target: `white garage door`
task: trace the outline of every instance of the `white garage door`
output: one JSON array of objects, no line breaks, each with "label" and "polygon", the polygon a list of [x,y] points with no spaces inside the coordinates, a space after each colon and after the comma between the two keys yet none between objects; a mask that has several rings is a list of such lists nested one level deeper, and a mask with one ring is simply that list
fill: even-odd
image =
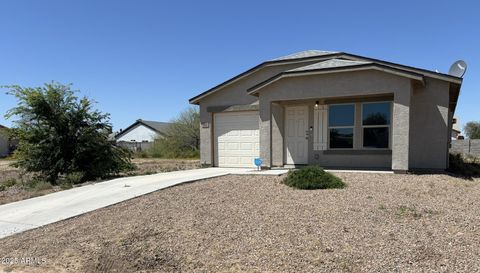
[{"label": "white garage door", "polygon": [[215,165],[221,167],[254,167],[253,159],[259,156],[259,118],[258,111],[250,111],[246,112],[216,113],[214,116],[214,128],[215,150]]}]

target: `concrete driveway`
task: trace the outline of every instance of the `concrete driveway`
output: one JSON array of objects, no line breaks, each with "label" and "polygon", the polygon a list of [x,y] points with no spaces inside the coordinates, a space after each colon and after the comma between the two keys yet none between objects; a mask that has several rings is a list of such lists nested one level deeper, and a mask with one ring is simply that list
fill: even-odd
[{"label": "concrete driveway", "polygon": [[53,193],[46,195],[16,202],[3,205],[0,205],[0,238],[1,238],[69,218],[88,212],[156,191],[162,189],[184,183],[231,174],[280,175],[288,171],[284,170],[276,170],[256,171],[252,169],[228,168],[207,168],[200,169],[170,172],[150,175],[120,178]]},{"label": "concrete driveway", "polygon": [[175,185],[188,182],[231,174],[237,174],[250,173],[252,169],[210,168],[202,169],[179,171],[142,176],[121,178],[62,191],[38,197],[3,205],[0,206],[0,238],[62,220],[104,207],[155,191]]}]

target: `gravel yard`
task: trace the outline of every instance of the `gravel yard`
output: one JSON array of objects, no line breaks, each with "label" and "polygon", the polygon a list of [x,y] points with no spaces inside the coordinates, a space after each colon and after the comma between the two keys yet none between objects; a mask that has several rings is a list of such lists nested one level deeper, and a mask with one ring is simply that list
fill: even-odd
[{"label": "gravel yard", "polygon": [[279,183],[283,177],[245,176],[226,176],[173,187],[58,223],[0,240],[0,257],[34,257],[41,261],[40,266],[7,267],[15,272],[139,272],[355,272],[480,272],[480,181],[459,179],[446,175],[404,175],[343,173],[338,175],[349,185],[344,189],[306,191],[293,189]]}]

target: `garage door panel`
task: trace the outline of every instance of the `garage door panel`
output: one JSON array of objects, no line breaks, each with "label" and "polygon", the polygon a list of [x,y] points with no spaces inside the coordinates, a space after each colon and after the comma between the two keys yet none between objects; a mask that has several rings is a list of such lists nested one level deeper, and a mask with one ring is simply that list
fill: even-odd
[{"label": "garage door panel", "polygon": [[253,159],[259,156],[259,124],[258,111],[252,111],[248,112],[224,113],[214,114],[214,129],[216,166],[224,167],[253,167]]}]

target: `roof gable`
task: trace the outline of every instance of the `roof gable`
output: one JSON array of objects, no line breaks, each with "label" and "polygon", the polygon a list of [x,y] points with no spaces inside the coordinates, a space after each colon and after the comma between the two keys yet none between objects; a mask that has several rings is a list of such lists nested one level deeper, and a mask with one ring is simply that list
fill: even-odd
[{"label": "roof gable", "polygon": [[138,125],[142,125],[156,132],[157,133],[165,135],[166,134],[171,123],[154,121],[148,121],[140,119],[139,119],[125,129],[115,135],[115,138],[119,138],[138,126]]},{"label": "roof gable", "polygon": [[[275,65],[280,65],[290,63],[295,63],[315,60],[324,61],[331,58],[332,62],[321,64],[312,64],[319,66],[325,66],[316,68],[320,69],[335,68],[351,66],[355,65],[362,66],[372,65],[373,68],[379,68],[383,67],[389,70],[404,73],[431,77],[457,84],[461,84],[463,79],[449,75],[424,69],[398,64],[376,59],[340,52],[317,50],[307,50],[288,55],[264,62],[216,86],[188,100],[192,104],[198,104],[201,99],[212,94],[237,81],[268,66]],[[356,61],[360,63],[348,63],[348,61]],[[259,85],[259,84],[249,89],[250,90]],[[283,72],[273,78],[285,73]],[[312,67],[308,68],[304,70],[312,69]]]},{"label": "roof gable", "polygon": [[261,89],[283,78],[301,76],[322,74],[329,73],[347,72],[365,70],[378,70],[383,72],[397,75],[419,81],[424,85],[424,80],[423,75],[386,66],[372,62],[362,61],[354,61],[338,59],[329,60],[298,68],[286,71],[279,74],[248,89],[248,93],[252,95],[257,93]]},{"label": "roof gable", "polygon": [[332,58],[342,53],[338,52],[322,51],[318,51],[324,53],[313,54],[315,53],[307,54],[309,53],[301,54],[293,54],[282,57],[272,60],[266,61],[236,76],[230,79],[203,92],[196,96],[189,99],[189,103],[194,104],[198,104],[199,100],[220,90],[260,70],[268,66],[288,64],[290,63],[307,62],[317,60],[325,60],[325,58],[332,57]]}]

